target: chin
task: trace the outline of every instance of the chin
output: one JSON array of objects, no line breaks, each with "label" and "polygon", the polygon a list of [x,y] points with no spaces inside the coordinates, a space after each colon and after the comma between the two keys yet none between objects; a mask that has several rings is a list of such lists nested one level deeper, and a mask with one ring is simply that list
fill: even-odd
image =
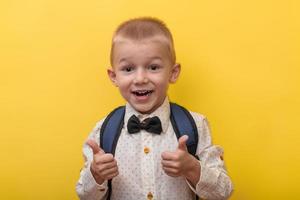
[{"label": "chin", "polygon": [[133,107],[136,108],[134,109],[141,113],[144,114],[148,114],[152,112],[153,111],[153,107],[145,106],[141,105],[137,105]]},{"label": "chin", "polygon": [[150,114],[152,111],[152,109],[142,108],[136,108],[136,110],[142,114]]}]

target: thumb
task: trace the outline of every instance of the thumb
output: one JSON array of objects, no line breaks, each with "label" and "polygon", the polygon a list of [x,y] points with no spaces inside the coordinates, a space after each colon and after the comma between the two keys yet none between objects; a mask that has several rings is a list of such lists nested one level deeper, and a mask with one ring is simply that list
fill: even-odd
[{"label": "thumb", "polygon": [[86,141],[86,144],[91,147],[92,150],[94,155],[100,152],[101,153],[103,153],[101,154],[105,153],[94,140],[90,139]]},{"label": "thumb", "polygon": [[178,149],[182,150],[187,151],[187,148],[186,143],[188,139],[188,135],[184,135],[180,137],[178,141]]}]

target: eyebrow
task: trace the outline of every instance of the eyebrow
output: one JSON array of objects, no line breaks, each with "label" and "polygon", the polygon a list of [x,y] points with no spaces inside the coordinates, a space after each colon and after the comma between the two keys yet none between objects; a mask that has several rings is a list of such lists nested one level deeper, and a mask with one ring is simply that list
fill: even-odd
[{"label": "eyebrow", "polygon": [[159,56],[154,56],[152,57],[147,57],[150,59],[157,59],[161,60],[163,59]]},{"label": "eyebrow", "polygon": [[[150,57],[152,56],[146,58],[154,60],[157,60],[155,59],[161,60],[163,59],[159,56],[154,56]],[[122,58],[117,62],[120,63],[124,61],[126,61],[132,57],[124,57],[126,58]]]}]

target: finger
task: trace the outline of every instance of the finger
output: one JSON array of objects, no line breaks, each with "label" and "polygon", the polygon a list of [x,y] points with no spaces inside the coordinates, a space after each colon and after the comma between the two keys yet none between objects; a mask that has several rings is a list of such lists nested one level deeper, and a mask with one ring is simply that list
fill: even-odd
[{"label": "finger", "polygon": [[179,166],[177,162],[175,162],[167,160],[162,160],[161,164],[162,164],[163,167],[174,168],[178,168]]},{"label": "finger", "polygon": [[188,139],[188,135],[184,135],[180,137],[178,141],[178,149],[182,150],[187,151],[187,148],[186,143]]},{"label": "finger", "polygon": [[104,164],[104,163],[108,163],[116,161],[113,155],[109,153],[101,155],[101,159],[100,157],[101,161],[101,163]]},{"label": "finger", "polygon": [[176,153],[172,152],[166,151],[162,153],[161,156],[163,160],[172,160],[176,159],[176,156],[174,154]]},{"label": "finger", "polygon": [[104,152],[94,140],[89,139],[89,140],[86,141],[86,144],[91,147],[92,150],[94,155],[100,152],[100,153],[104,154]]},{"label": "finger", "polygon": [[175,177],[179,176],[179,172],[178,169],[171,168],[165,167],[163,167],[164,172],[168,175],[174,177]]},{"label": "finger", "polygon": [[111,175],[107,176],[107,180],[109,180],[117,176],[118,174],[119,176],[119,172],[117,171],[116,173],[110,174]]},{"label": "finger", "polygon": [[115,161],[116,163],[116,161],[113,156],[112,154],[95,154],[93,157],[93,162],[94,162],[98,165],[103,165],[107,163],[110,163]]},{"label": "finger", "polygon": [[118,168],[116,165],[115,167],[108,169],[105,170],[100,173],[105,177],[107,177],[118,172]]},{"label": "finger", "polygon": [[114,161],[106,163],[102,163],[98,164],[98,167],[100,171],[107,170],[105,169],[110,169],[116,167],[117,167],[117,163],[114,159]]}]

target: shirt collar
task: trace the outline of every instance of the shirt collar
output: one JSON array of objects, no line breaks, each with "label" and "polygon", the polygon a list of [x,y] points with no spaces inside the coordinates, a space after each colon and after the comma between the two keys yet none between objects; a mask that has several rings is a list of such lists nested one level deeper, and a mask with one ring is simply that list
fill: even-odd
[{"label": "shirt collar", "polygon": [[127,123],[129,119],[132,115],[136,115],[139,119],[141,121],[145,119],[145,118],[157,116],[161,120],[162,128],[162,132],[165,133],[167,129],[169,124],[170,114],[170,103],[168,97],[166,97],[162,105],[159,107],[153,112],[149,114],[143,114],[137,111],[127,102],[126,105],[126,109],[124,119],[124,124],[126,131],[127,129]]}]

